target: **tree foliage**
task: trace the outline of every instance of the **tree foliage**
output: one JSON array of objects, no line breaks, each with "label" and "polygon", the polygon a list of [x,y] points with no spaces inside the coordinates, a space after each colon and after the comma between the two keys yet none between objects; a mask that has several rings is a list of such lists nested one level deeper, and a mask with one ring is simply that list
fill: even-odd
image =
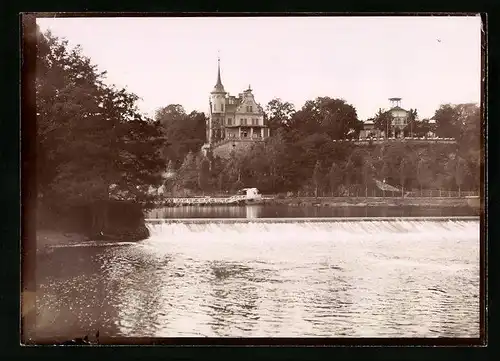
[{"label": "tree foliage", "polygon": [[331,166],[329,170],[328,175],[329,187],[331,196],[333,196],[337,194],[339,186],[342,184],[342,177],[343,179],[342,171],[341,167],[335,162],[332,162]]},{"label": "tree foliage", "polygon": [[314,188],[315,195],[317,198],[318,194],[318,191],[322,184],[323,176],[321,170],[321,162],[317,161],[314,168],[312,176],[312,181]]},{"label": "tree foliage", "polygon": [[449,137],[458,138],[460,132],[458,124],[458,112],[456,108],[450,104],[440,105],[440,108],[436,110],[434,117],[436,121],[436,135],[439,137]]},{"label": "tree foliage", "polygon": [[50,32],[43,34],[38,32],[36,75],[37,119],[37,169],[38,195],[42,202],[61,208],[77,204],[84,204],[107,199],[112,194],[147,205],[152,200],[148,190],[150,186],[158,186],[162,181],[161,176],[165,163],[158,153],[165,139],[158,124],[140,114],[136,106],[137,96],[123,89],[104,84],[105,72],[99,72],[88,57],[84,56],[80,47],[70,49],[66,41],[53,36]]},{"label": "tree foliage", "polygon": [[307,101],[300,111],[296,112],[290,121],[290,126],[304,135],[311,135],[315,133],[325,133],[332,139],[344,139],[357,138],[362,127],[362,123],[358,119],[356,109],[351,105],[342,99],[335,99],[328,97],[319,97],[314,100]]},{"label": "tree foliage", "polygon": [[[373,145],[358,145],[352,142],[333,142],[347,135],[346,127],[341,126],[343,117],[334,117],[335,109],[347,111],[350,107],[345,102],[324,97],[309,101],[287,121],[286,126],[280,126],[265,142],[257,143],[245,153],[232,153],[230,159],[211,160],[211,182],[213,190],[230,192],[241,187],[256,187],[264,193],[300,192],[312,195],[368,195],[376,187],[375,180],[383,181],[401,190],[402,194],[411,190],[419,192],[425,189],[479,190],[480,152],[480,119],[478,109],[471,105],[454,106],[454,113],[460,114],[455,122],[459,126],[457,144],[414,143],[401,141],[394,141]],[[430,128],[429,120],[417,121],[417,112],[412,110],[415,128],[415,136],[426,135]],[[380,110],[378,120],[379,127],[384,127],[385,122],[390,125],[392,120],[390,113]],[[191,185],[193,191],[202,192],[199,182],[183,183],[181,176],[178,184]],[[352,118],[350,124],[357,124]],[[355,109],[350,115],[354,117]]]},{"label": "tree foliage", "polygon": [[[146,118],[139,113],[136,106],[137,96],[125,90],[104,84],[105,73],[100,73],[79,48],[69,49],[68,44],[48,34],[39,34],[36,84],[38,123],[38,168],[39,196],[47,201],[88,202],[116,195],[146,204],[151,200],[148,188],[162,184],[170,192],[177,194],[233,191],[243,186],[256,187],[264,193],[305,191],[315,195],[369,194],[375,180],[382,180],[403,190],[431,188],[466,190],[479,190],[479,172],[481,168],[481,120],[479,108],[475,104],[443,105],[435,112],[436,131],[440,137],[456,137],[458,145],[428,144],[414,145],[402,142],[365,145],[337,141],[357,138],[362,125],[358,119],[355,107],[342,99],[322,97],[309,100],[296,112],[292,104],[277,98],[270,101],[265,109],[268,125],[272,128],[271,137],[255,145],[245,153],[232,153],[229,159],[201,157],[200,148],[205,141],[207,119],[205,114],[194,111],[188,114],[181,104],[172,104],[157,110],[154,121]],[[417,110],[411,110],[405,132],[417,136],[424,136],[433,127],[428,120],[417,121]],[[381,109],[373,119],[376,127],[392,136],[392,114]]]},{"label": "tree foliage", "polygon": [[181,165],[186,155],[190,152],[198,152],[201,147],[205,142],[206,136],[206,125],[207,119],[204,113],[193,111],[188,114],[180,104],[171,104],[157,110],[155,116],[155,120],[161,124],[164,133],[168,136],[169,142],[163,147],[162,152],[165,159],[172,160],[176,168]]},{"label": "tree foliage", "polygon": [[290,121],[292,117],[295,113],[295,109],[294,105],[288,102],[284,102],[279,98],[275,98],[268,102],[266,106],[266,110],[267,124],[272,135],[280,128],[289,126]]},{"label": "tree foliage", "polygon": [[408,112],[407,116],[406,125],[403,131],[405,136],[414,137],[417,132],[418,135],[419,130],[418,128],[419,122],[417,121],[418,117],[418,113],[416,109],[410,109]]},{"label": "tree foliage", "polygon": [[198,176],[198,185],[200,189],[203,193],[208,192],[210,189],[210,163],[208,159],[207,158],[203,158],[199,163]]},{"label": "tree foliage", "polygon": [[393,127],[394,119],[391,113],[391,112],[385,110],[379,109],[378,113],[376,114],[374,118],[374,122],[375,128],[380,130],[384,133],[386,137],[392,137],[394,134]]}]

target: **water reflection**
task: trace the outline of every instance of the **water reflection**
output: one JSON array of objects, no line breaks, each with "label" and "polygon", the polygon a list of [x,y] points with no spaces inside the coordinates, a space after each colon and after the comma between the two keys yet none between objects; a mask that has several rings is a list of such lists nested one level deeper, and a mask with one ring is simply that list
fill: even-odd
[{"label": "water reflection", "polygon": [[[354,280],[349,280],[344,269],[337,264],[333,259],[326,261],[322,261],[317,267],[316,282],[319,284],[314,293],[308,293],[304,302],[308,317],[304,320],[309,323],[311,335],[317,335],[323,337],[340,337],[354,334],[353,333],[355,322],[351,319],[357,315],[351,311],[352,299],[351,294],[352,290],[351,285]],[[332,333],[331,329],[327,325],[329,324],[335,324],[336,333]]]},{"label": "water reflection", "polygon": [[345,222],[286,224],[277,223],[233,225],[160,225],[152,231],[152,237],[144,242],[113,247],[93,245],[54,248],[50,254],[39,254],[37,267],[38,305],[38,336],[74,338],[99,329],[102,335],[173,337],[186,336],[229,336],[286,337],[331,336],[388,337],[477,336],[479,331],[479,222],[423,222],[395,221],[391,222]]},{"label": "water reflection", "polygon": [[212,288],[211,294],[211,298],[208,303],[208,314],[212,317],[211,328],[217,336],[229,336],[236,334],[250,335],[254,329],[259,318],[257,310],[259,298],[256,286],[251,282],[252,274],[257,271],[243,264],[228,262],[218,262],[211,263],[211,267],[213,277],[210,283]]},{"label": "water reflection", "polygon": [[109,254],[102,260],[104,272],[109,281],[108,286],[109,297],[111,297],[116,308],[120,311],[115,321],[121,335],[153,335],[155,331],[150,328],[155,324],[159,315],[167,310],[162,293],[165,284],[171,283],[169,279],[164,276],[170,265],[171,259],[169,255],[158,254],[153,256],[139,247],[134,247],[133,252],[128,248],[119,249]]},{"label": "water reflection", "polygon": [[258,218],[262,217],[262,211],[265,207],[262,205],[226,206],[220,205],[222,206],[193,206],[171,207],[160,208],[152,210],[148,215],[148,218]]},{"label": "water reflection", "polygon": [[421,216],[460,216],[479,215],[478,211],[469,207],[430,207],[408,206],[395,207],[391,206],[379,206],[375,207],[365,206],[348,206],[328,207],[304,206],[262,205],[222,206],[194,206],[166,207],[153,210],[148,214],[148,218],[268,218],[299,217],[398,217]]},{"label": "water reflection", "polygon": [[109,295],[109,281],[102,271],[100,259],[101,252],[106,251],[98,247],[70,247],[68,248],[56,248],[49,254],[40,254],[37,260],[37,333],[38,337],[61,337],[65,338],[78,337],[88,333],[94,333],[98,328],[101,334],[116,334],[118,330],[113,321],[119,318],[118,311]]},{"label": "water reflection", "polygon": [[246,218],[252,219],[255,218],[260,218],[260,216],[262,212],[263,206],[261,205],[248,205],[245,207],[246,213]]}]

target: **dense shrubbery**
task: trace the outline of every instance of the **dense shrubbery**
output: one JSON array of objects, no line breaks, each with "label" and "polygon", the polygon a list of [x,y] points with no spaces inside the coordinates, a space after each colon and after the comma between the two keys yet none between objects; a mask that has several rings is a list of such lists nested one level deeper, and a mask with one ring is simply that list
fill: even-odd
[{"label": "dense shrubbery", "polygon": [[[198,194],[202,192],[223,193],[246,186],[259,188],[263,193],[295,192],[300,191],[304,194],[341,196],[354,194],[365,195],[374,187],[374,178],[404,190],[414,189],[471,190],[478,191],[480,186],[480,141],[481,133],[479,108],[474,104],[443,105],[435,113],[437,135],[444,137],[452,137],[457,140],[457,144],[419,143],[393,141],[381,144],[360,145],[348,142],[334,142],[332,140],[357,138],[360,128],[355,109],[341,100],[326,98],[319,98],[314,101],[308,101],[299,112],[290,111],[290,104],[275,100],[269,103],[267,120],[275,132],[266,142],[256,143],[247,153],[233,153],[229,159],[211,159],[211,169],[201,171],[203,156],[189,152],[175,177],[166,183],[166,190],[175,195]],[[413,120],[412,131],[417,132],[428,132],[428,121],[419,122]],[[203,186],[196,180],[205,179]]]}]

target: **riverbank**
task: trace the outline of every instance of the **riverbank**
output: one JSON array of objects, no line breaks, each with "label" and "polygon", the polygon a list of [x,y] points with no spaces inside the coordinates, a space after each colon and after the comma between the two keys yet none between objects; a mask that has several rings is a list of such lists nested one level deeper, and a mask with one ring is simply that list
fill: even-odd
[{"label": "riverbank", "polygon": [[103,235],[97,235],[93,237],[77,232],[68,232],[63,230],[53,229],[36,229],[36,249],[39,251],[49,248],[53,246],[73,244],[79,243],[92,240],[99,241],[114,241],[118,242],[123,241],[138,241],[143,240],[149,237],[149,231],[145,224],[137,228],[132,229],[134,230],[119,230],[112,233],[103,233]]},{"label": "riverbank", "polygon": [[36,239],[37,251],[42,250],[48,247],[54,246],[63,245],[74,243],[79,243],[83,241],[88,241],[89,237],[85,236],[84,234],[71,232],[66,232],[58,230],[52,229],[37,229],[36,234]]},{"label": "riverbank", "polygon": [[[166,207],[193,206],[205,206],[244,205],[253,203],[267,205],[281,205],[294,207],[305,206],[328,207],[397,207],[405,206],[424,207],[470,207],[474,209],[480,209],[481,202],[479,197],[292,197],[264,196],[261,200],[248,202],[243,199],[237,202],[218,202],[216,197],[207,196],[205,199],[201,197],[185,198],[179,199],[185,203],[168,201],[161,205]],[[219,198],[224,200],[230,198]]]},{"label": "riverbank", "polygon": [[37,250],[52,246],[64,244],[79,243],[86,241],[140,241],[149,237],[149,231],[145,224],[143,210],[140,205],[129,201],[108,200],[89,203],[57,210],[39,204],[37,210],[37,221],[36,240]]},{"label": "riverbank", "polygon": [[277,205],[298,206],[351,207],[375,207],[379,206],[388,207],[408,206],[431,207],[470,207],[475,209],[479,209],[481,205],[480,198],[476,197],[475,198],[431,197],[366,197],[288,197],[282,198],[263,199],[263,204]]},{"label": "riverbank", "polygon": [[101,237],[97,236],[93,237],[88,236],[82,233],[74,232],[67,232],[63,230],[51,229],[36,229],[36,246],[37,252],[46,250],[51,247],[55,246],[76,244],[92,240],[97,241],[109,241],[114,242],[129,241],[131,242],[143,240],[149,237],[149,231],[145,224],[138,229],[134,229],[134,232],[130,231],[111,234],[105,234]]}]

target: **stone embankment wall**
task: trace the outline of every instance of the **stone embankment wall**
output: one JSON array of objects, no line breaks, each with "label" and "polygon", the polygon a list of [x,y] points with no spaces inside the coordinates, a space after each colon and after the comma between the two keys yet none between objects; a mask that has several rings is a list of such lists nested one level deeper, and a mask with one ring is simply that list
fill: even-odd
[{"label": "stone embankment wall", "polygon": [[236,153],[249,151],[252,146],[256,142],[250,141],[246,141],[237,140],[233,141],[228,141],[218,146],[217,145],[213,151],[214,157],[219,156],[220,158],[227,159],[229,158],[232,151],[234,150]]}]

